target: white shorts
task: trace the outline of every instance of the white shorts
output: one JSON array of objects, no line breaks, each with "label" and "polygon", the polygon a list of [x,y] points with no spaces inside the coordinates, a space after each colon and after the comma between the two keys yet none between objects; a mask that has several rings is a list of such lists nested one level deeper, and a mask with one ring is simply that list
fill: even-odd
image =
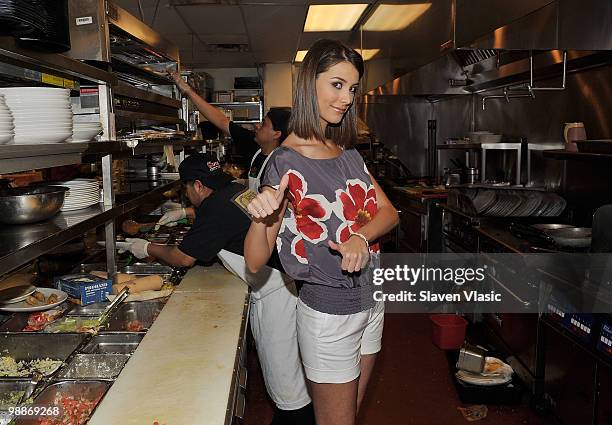
[{"label": "white shorts", "polygon": [[362,312],[348,315],[335,315],[319,312],[309,307],[298,299],[297,308],[297,329],[300,351],[306,377],[311,381],[318,383],[345,383],[356,379],[360,374],[360,361],[362,355],[374,354],[380,351],[382,338],[384,319],[384,302],[377,302],[373,308]]}]

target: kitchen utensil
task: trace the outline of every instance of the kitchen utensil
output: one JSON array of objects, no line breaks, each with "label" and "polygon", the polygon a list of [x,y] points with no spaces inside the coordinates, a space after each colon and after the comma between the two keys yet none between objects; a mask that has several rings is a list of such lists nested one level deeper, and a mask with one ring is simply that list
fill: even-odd
[{"label": "kitchen utensil", "polygon": [[592,227],[592,233],[591,252],[598,253],[608,253],[612,252],[612,235],[611,231],[612,227],[612,205],[604,205],[596,210],[593,216]]},{"label": "kitchen utensil", "polygon": [[467,343],[464,343],[460,350],[458,359],[456,366],[458,369],[463,370],[470,372],[476,373],[480,373],[484,370],[485,362],[485,355],[486,351],[478,347],[473,346]]},{"label": "kitchen utensil", "polygon": [[570,248],[588,248],[591,244],[592,229],[590,228],[572,227],[570,228],[563,228],[544,232],[547,234],[553,239],[558,246]]},{"label": "kitchen utensil", "polygon": [[60,186],[39,186],[35,187],[16,188],[0,191],[0,222],[11,224],[19,224],[32,223],[46,220],[56,214],[63,205],[65,194],[68,188]]},{"label": "kitchen utensil", "polygon": [[480,179],[479,174],[479,169],[474,167],[468,167],[463,170],[463,174],[465,182],[468,184],[473,184],[477,183]]},{"label": "kitchen utensil", "polygon": [[124,287],[117,295],[100,316],[98,319],[99,323],[102,324],[106,322],[111,316],[113,314],[117,311],[121,304],[123,300],[124,300],[130,295],[130,291],[128,287]]},{"label": "kitchen utensil", "polygon": [[443,177],[443,181],[445,186],[459,185],[461,182],[461,174],[460,170],[452,169],[445,169],[445,172]]},{"label": "kitchen utensil", "polygon": [[586,140],[587,138],[585,128],[583,122],[573,122],[569,123],[565,123],[564,132],[564,138],[566,145],[566,150],[575,152],[578,151],[575,141],[580,140]]},{"label": "kitchen utensil", "polygon": [[0,303],[6,304],[15,303],[25,300],[29,296],[36,291],[36,287],[32,285],[20,285],[0,290]]}]

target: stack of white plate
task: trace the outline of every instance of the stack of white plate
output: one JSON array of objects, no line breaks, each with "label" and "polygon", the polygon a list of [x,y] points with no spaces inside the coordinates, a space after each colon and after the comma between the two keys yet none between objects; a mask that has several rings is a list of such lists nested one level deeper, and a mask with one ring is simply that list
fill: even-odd
[{"label": "stack of white plate", "polygon": [[14,118],[15,132],[13,143],[19,144],[60,143],[72,135],[73,117],[70,101],[70,93],[69,89],[39,87],[13,87],[11,88],[0,88],[0,94],[4,94],[6,103]]},{"label": "stack of white plate", "polygon": [[79,178],[76,179],[60,183],[61,186],[68,187],[70,189],[66,193],[63,208],[62,206],[61,211],[72,211],[87,208],[100,202],[100,191],[98,182],[94,179],[87,179]]},{"label": "stack of white plate", "polygon": [[11,142],[14,136],[14,122],[13,117],[10,111],[5,102],[4,96],[0,93],[0,144],[5,144]]},{"label": "stack of white plate", "polygon": [[97,122],[81,122],[73,121],[73,136],[66,141],[75,143],[78,142],[87,142],[91,140],[102,131],[102,127],[101,123]]}]

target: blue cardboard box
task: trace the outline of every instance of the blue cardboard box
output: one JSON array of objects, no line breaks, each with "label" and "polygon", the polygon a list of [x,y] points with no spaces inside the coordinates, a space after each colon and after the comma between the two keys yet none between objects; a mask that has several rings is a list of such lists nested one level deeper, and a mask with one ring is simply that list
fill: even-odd
[{"label": "blue cardboard box", "polygon": [[82,273],[80,274],[75,274],[62,276],[55,279],[55,283],[57,288],[67,293],[72,300],[82,305],[87,305],[98,302],[107,301],[106,295],[112,293],[112,279],[105,279],[90,274]]}]

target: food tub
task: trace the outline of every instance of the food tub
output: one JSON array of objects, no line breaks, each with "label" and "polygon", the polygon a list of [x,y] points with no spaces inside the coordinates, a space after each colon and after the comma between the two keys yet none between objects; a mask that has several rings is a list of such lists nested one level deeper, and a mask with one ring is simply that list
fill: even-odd
[{"label": "food tub", "polygon": [[69,364],[60,370],[57,376],[60,379],[115,379],[119,374],[131,356],[124,354],[78,354],[73,356]]}]

